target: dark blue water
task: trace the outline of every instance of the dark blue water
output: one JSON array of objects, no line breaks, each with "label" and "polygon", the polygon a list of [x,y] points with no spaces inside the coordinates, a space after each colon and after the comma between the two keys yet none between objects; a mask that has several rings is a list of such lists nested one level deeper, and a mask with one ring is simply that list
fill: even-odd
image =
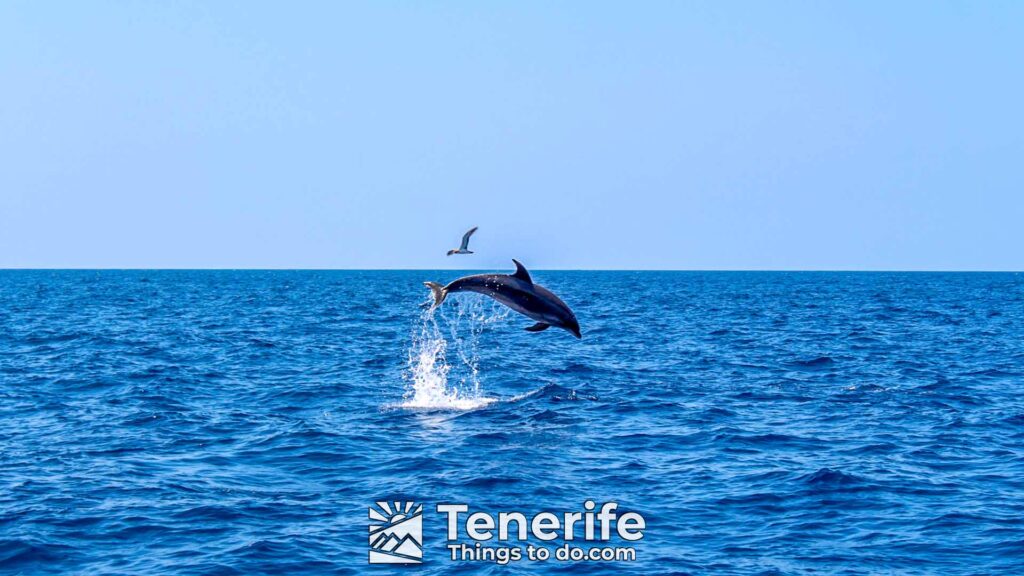
[{"label": "dark blue water", "polygon": [[[433,318],[418,306],[428,297],[421,280],[452,280],[453,272],[0,271],[0,570],[5,572],[154,573],[366,573],[367,507],[380,498],[409,498],[425,504],[425,564],[403,573],[483,572],[700,573],[927,573],[954,574],[1021,573],[1024,561],[1024,276],[1014,274],[534,272],[534,280],[551,288],[576,310],[584,334],[580,342],[564,331],[523,332],[532,322],[474,295],[453,296]],[[485,511],[579,511],[586,498],[641,512],[648,522],[633,564],[458,563],[448,560],[437,502],[464,502]]]}]

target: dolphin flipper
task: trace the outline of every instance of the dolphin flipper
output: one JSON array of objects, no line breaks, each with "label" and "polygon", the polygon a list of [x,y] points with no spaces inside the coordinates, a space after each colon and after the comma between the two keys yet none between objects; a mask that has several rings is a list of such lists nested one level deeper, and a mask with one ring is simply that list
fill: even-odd
[{"label": "dolphin flipper", "polygon": [[545,330],[551,325],[543,322],[539,322],[534,325],[525,329],[526,331],[535,332],[539,332]]}]

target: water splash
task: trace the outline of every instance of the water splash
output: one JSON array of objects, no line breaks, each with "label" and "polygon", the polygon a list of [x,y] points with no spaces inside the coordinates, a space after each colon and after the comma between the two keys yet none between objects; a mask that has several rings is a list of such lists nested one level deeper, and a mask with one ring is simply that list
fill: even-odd
[{"label": "water splash", "polygon": [[[443,307],[424,310],[413,330],[404,377],[408,384],[408,388],[399,407],[410,409],[442,409],[465,410],[479,408],[495,402],[498,398],[485,396],[481,388],[480,377],[479,338],[486,326],[504,320],[510,314],[508,309],[484,298],[473,295],[459,295],[449,298]],[[449,363],[448,356],[453,355],[458,361]]]}]

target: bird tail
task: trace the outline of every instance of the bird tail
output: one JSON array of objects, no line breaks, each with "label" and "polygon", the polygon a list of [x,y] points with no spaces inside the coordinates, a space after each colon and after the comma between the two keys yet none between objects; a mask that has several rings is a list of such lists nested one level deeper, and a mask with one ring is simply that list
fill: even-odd
[{"label": "bird tail", "polygon": [[423,284],[431,289],[434,300],[433,308],[439,306],[445,299],[447,295],[447,291],[444,287],[437,283],[428,281]]}]

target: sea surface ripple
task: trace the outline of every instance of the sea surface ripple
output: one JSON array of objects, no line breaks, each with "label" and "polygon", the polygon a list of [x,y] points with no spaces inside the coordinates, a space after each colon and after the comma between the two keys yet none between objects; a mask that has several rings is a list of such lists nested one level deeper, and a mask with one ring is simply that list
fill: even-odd
[{"label": "sea surface ripple", "polygon": [[[579,511],[586,498],[640,511],[648,521],[636,562],[609,566],[528,563],[459,565],[463,573],[958,574],[1024,574],[1024,275],[1005,273],[533,272],[576,310],[584,339],[553,329],[536,335],[522,330],[533,322],[475,295],[456,295],[433,315],[419,307],[428,298],[422,280],[450,281],[454,271],[1,271],[0,282],[0,571],[10,573],[161,573],[188,574],[313,573],[359,574],[367,571],[367,507],[380,498],[403,496],[427,504],[458,501],[489,511]],[[449,574],[443,522],[435,513],[425,519],[426,563],[409,574]]]}]

